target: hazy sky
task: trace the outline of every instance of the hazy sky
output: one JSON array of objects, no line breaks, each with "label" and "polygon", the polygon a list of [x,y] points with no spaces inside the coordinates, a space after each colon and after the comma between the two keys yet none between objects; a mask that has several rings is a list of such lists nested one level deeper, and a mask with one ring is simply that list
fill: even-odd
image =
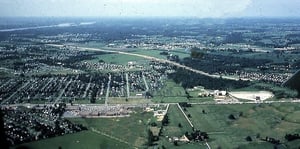
[{"label": "hazy sky", "polygon": [[296,17],[300,17],[300,0],[0,0],[0,16],[101,16],[136,16],[140,17],[147,16],[178,16],[197,17],[201,18],[206,17],[239,17],[248,16],[275,17],[279,16]]}]

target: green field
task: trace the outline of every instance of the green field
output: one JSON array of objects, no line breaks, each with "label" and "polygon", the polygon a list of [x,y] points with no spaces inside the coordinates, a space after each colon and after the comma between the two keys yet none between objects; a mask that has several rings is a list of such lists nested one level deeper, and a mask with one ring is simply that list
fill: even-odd
[{"label": "green field", "polygon": [[146,99],[142,97],[143,98],[134,98],[118,97],[109,97],[108,102],[110,104],[144,104],[151,103],[151,99]]},{"label": "green field", "polygon": [[187,90],[188,93],[190,97],[189,102],[192,103],[207,102],[214,102],[214,97],[210,96],[211,97],[199,97],[199,95],[197,94],[205,92],[204,91],[199,89],[197,90]]},{"label": "green field", "polygon": [[[164,127],[163,132],[164,135],[170,136],[174,136],[181,137],[186,131],[191,132],[192,130],[192,129],[189,124],[187,120],[185,119],[183,114],[176,105],[170,105],[168,112],[169,122],[168,126]],[[180,128],[181,127],[178,126],[179,122],[182,126],[185,126]]]},{"label": "green field", "polygon": [[[167,59],[167,57],[168,56],[164,55],[159,54],[164,51],[168,51],[167,50],[161,50],[145,49],[138,49],[138,50],[133,52],[133,53],[145,55],[154,57],[162,59]],[[178,55],[180,59],[182,59],[186,57],[190,57],[190,54],[188,53],[184,53],[184,50],[180,49],[175,49],[177,50],[171,50],[167,52],[171,53],[169,54]]]},{"label": "green field", "polygon": [[120,54],[102,54],[104,55],[100,55],[96,56],[96,58],[91,60],[91,61],[96,62],[100,61],[98,60],[102,60],[106,63],[110,63],[115,64],[125,65],[130,61],[140,61],[145,60],[144,58],[135,56]]},{"label": "green field", "polygon": [[25,146],[31,149],[41,149],[39,148],[48,149],[57,149],[60,145],[64,149],[86,149],[119,148],[125,148],[123,149],[132,148],[142,148],[146,147],[147,139],[147,132],[148,124],[153,118],[153,112],[144,112],[140,109],[136,109],[134,113],[132,113],[130,117],[110,118],[70,118],[69,120],[74,123],[78,123],[83,125],[87,127],[88,131],[81,132],[43,140],[31,142],[31,143],[22,144],[22,146]]},{"label": "green field", "polygon": [[135,51],[131,53],[133,53],[145,55],[154,57],[162,59],[166,59],[166,56],[165,55],[161,55],[159,54],[163,51],[156,50],[146,49],[138,49]]},{"label": "green field", "polygon": [[[283,137],[288,133],[300,133],[300,121],[299,117],[300,111],[300,105],[296,104],[276,104],[265,104],[257,105],[253,104],[231,105],[194,105],[190,108],[185,108],[188,110],[184,113],[191,115],[190,121],[191,120],[195,128],[208,133],[210,138],[208,142],[211,148],[235,148],[239,147],[244,148],[268,148],[272,149],[275,145],[260,140],[260,138],[271,137],[277,139],[284,143],[284,145],[289,147],[300,146],[300,141],[288,142]],[[185,120],[182,114],[177,114],[181,112],[175,110],[171,105],[169,113],[170,125],[165,127],[163,134],[166,135],[171,135],[178,136],[186,130],[190,129],[190,126],[183,122]],[[163,138],[160,143],[166,146],[175,146],[171,143],[169,143]],[[173,125],[179,125],[177,124],[172,124],[172,121],[176,123],[181,122],[183,127],[181,129]],[[227,117],[231,114],[235,116],[236,120],[231,120]],[[245,139],[249,135],[253,141],[248,143]],[[185,148],[192,148],[191,144],[185,145],[181,144],[181,146],[185,146]],[[202,110],[205,110],[206,114],[202,113]]]},{"label": "green field", "polygon": [[79,133],[64,135],[66,136],[61,136],[53,138],[46,139],[29,143],[26,143],[15,147],[13,148],[18,148],[39,149],[57,149],[60,147],[63,149],[89,149],[118,148],[122,149],[133,148],[133,147],[126,144],[113,139],[107,137],[103,135],[95,133],[91,131],[84,131]]},{"label": "green field", "polygon": [[72,122],[77,123],[83,124],[84,126],[88,127],[89,130],[94,129],[114,137],[118,138],[127,142],[133,146],[131,147],[140,147],[144,146],[147,142],[146,138],[147,134],[147,126],[153,115],[152,113],[145,113],[140,111],[137,113],[133,114],[132,113],[130,117],[116,118],[94,118],[96,119],[90,118],[80,118],[70,119]]},{"label": "green field", "polygon": [[[177,106],[178,105],[170,105],[168,111],[169,123],[167,126],[163,126],[162,135],[163,135],[157,143],[158,143],[159,147],[163,146],[167,148],[171,148],[190,149],[199,148],[200,145],[203,148],[207,147],[198,143],[188,143],[190,144],[182,143],[178,143],[181,145],[177,147],[175,147],[172,142],[171,144],[166,136],[171,137],[182,137],[185,132],[191,132],[192,130],[192,129],[187,121],[184,117],[182,113]],[[182,126],[183,127],[179,127],[179,122]]]},{"label": "green field", "polygon": [[[278,139],[283,143],[280,147],[293,148],[298,148],[300,145],[300,140],[288,142],[284,139],[285,134],[290,133],[300,133],[300,105],[287,103],[274,103],[272,104],[250,104],[228,105],[192,105],[192,107],[186,109],[185,113],[191,115],[191,120],[195,128],[208,133],[210,138],[208,142],[211,148],[249,148],[273,149],[274,145],[270,143],[260,140],[261,138],[270,137]],[[20,145],[32,149],[37,149],[42,148],[49,149],[61,147],[63,149],[83,149],[106,148],[147,148],[147,131],[149,127],[149,123],[155,121],[152,112],[144,112],[137,108],[133,114],[129,117],[117,118],[70,118],[72,122],[81,124],[87,127],[88,131],[81,132],[43,140],[27,143]],[[188,123],[183,114],[175,104],[170,106],[168,111],[169,123],[167,126],[163,126],[162,135],[157,143],[159,147],[187,149],[200,148],[207,148],[203,142],[179,143],[179,146],[174,146],[173,142],[169,142],[169,138],[176,137],[180,137],[186,132],[191,132],[192,128]],[[254,141],[248,142],[244,139],[249,135]],[[234,115],[235,120],[228,119],[230,114]],[[158,121],[158,126],[162,126]],[[16,145],[14,148],[21,147]],[[180,123],[182,127],[178,127]],[[204,109],[205,113],[202,112]]]},{"label": "green field", "polygon": [[167,80],[164,85],[163,88],[153,93],[154,97],[152,100],[152,101],[157,102],[167,103],[174,102],[172,103],[187,101],[187,100],[184,88],[178,84],[171,80]]}]

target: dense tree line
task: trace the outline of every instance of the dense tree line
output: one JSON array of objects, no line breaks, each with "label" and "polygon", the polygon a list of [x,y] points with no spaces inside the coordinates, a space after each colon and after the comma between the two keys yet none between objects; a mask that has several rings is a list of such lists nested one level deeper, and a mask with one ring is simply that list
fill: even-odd
[{"label": "dense tree line", "polygon": [[167,126],[169,123],[169,119],[167,114],[166,114],[163,119],[162,122],[162,126]]},{"label": "dense tree line", "polygon": [[219,89],[224,90],[234,88],[240,88],[245,87],[249,85],[249,82],[247,81],[241,81],[228,80],[220,78],[213,78],[206,76],[202,75],[189,71],[179,68],[178,67],[177,71],[169,75],[169,77],[175,81],[176,83],[180,84],[185,88],[191,88],[195,86],[199,86],[200,85],[210,89]]},{"label": "dense tree line", "polygon": [[185,135],[189,140],[198,141],[204,141],[208,139],[209,139],[209,137],[207,133],[208,132],[204,132],[199,130],[196,130],[190,133],[186,132]]},{"label": "dense tree line", "polygon": [[179,105],[182,107],[191,107],[193,106],[189,103],[185,102],[179,102]]},{"label": "dense tree line", "polygon": [[190,57],[193,58],[199,59],[203,58],[204,54],[206,53],[203,51],[208,49],[201,49],[197,47],[192,47],[190,50]]},{"label": "dense tree line", "polygon": [[283,86],[285,86],[298,91],[298,97],[300,97],[300,82],[299,84],[300,80],[300,69],[297,73],[296,71],[296,74],[289,79],[288,81],[283,84]]},{"label": "dense tree line", "polygon": [[223,73],[225,72],[230,73],[234,73],[238,70],[242,70],[245,68],[257,68],[257,66],[261,66],[271,62],[270,60],[262,59],[254,59],[237,57],[231,56],[217,55],[205,53],[202,52],[197,50],[193,50],[196,52],[192,52],[190,58],[185,58],[180,62],[183,64],[198,70],[205,70],[205,72],[212,73]]}]

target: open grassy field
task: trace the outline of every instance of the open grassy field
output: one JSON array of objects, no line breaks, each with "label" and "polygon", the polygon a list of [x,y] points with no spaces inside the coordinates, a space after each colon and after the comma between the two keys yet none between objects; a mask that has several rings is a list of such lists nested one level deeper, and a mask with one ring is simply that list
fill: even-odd
[{"label": "open grassy field", "polygon": [[[141,54],[155,57],[160,58],[166,59],[166,56],[160,54],[163,50],[146,49],[134,48],[129,48],[125,49],[121,49],[124,51],[133,51],[133,53]],[[76,44],[79,46],[86,47],[97,48],[106,49],[110,49],[119,50],[115,48],[111,48],[107,47],[105,43],[97,42],[89,42],[88,43],[80,44]],[[178,55],[180,59],[187,57],[191,56],[190,55],[189,53],[185,53],[184,49],[173,49],[175,50],[170,50],[169,53],[174,55]],[[165,49],[164,51],[166,51]]]},{"label": "open grassy field", "polygon": [[163,51],[156,50],[146,49],[138,49],[135,51],[131,53],[133,53],[145,55],[154,57],[162,59],[166,59],[166,56],[165,55],[161,55],[159,54]]},{"label": "open grassy field", "polygon": [[132,146],[132,147],[136,147],[140,148],[146,144],[147,142],[147,128],[148,124],[153,117],[153,113],[147,113],[140,111],[136,112],[138,113],[132,113],[130,117],[112,118],[78,118],[70,119],[71,121],[75,123],[79,123],[85,126],[90,130],[95,130],[113,137],[116,138],[120,139],[126,142]]},{"label": "open grassy field", "polygon": [[[164,51],[168,51],[167,50],[162,50],[146,49],[137,49],[139,50],[132,52],[135,53],[145,55],[151,56],[154,57],[163,59],[167,59],[166,56],[167,55],[161,55],[160,53]],[[190,57],[190,54],[189,53],[185,53],[183,49],[178,49],[174,50],[171,50],[167,52],[171,53],[169,54],[178,55],[180,59],[182,59],[186,57]]]},{"label": "open grassy field", "polygon": [[25,148],[32,149],[57,149],[60,147],[63,149],[94,149],[115,148],[121,148],[125,149],[130,148],[134,148],[131,146],[113,139],[107,137],[103,135],[95,133],[91,131],[84,131],[79,133],[64,135],[66,136],[61,136],[53,138],[46,139],[29,143],[26,143],[19,146],[13,147],[16,148],[20,148],[27,149]]},{"label": "open grassy field", "polygon": [[138,61],[145,60],[144,58],[135,56],[120,54],[102,54],[104,55],[100,55],[96,56],[96,58],[91,60],[91,61],[98,62],[100,60],[102,60],[107,63],[117,64],[121,64],[125,65],[130,61]]},{"label": "open grassy field", "polygon": [[127,98],[127,99],[126,101],[126,97],[109,97],[108,103],[111,104],[144,104],[151,103],[151,99],[146,99],[142,97],[140,98]]},{"label": "open grassy field", "polygon": [[[254,146],[259,146],[262,144],[271,144],[263,142],[258,138],[265,138],[266,136],[278,139],[285,143],[284,135],[288,133],[300,133],[300,125],[298,116],[296,116],[300,111],[300,105],[294,104],[263,104],[259,105],[251,104],[244,104],[242,105],[193,105],[193,107],[187,109],[186,113],[191,115],[190,119],[194,125],[195,128],[204,131],[208,132],[210,138],[209,143],[212,148],[222,147],[223,148],[236,148],[240,146],[246,145],[255,148]],[[249,135],[253,140],[251,144],[244,139]],[[237,119],[233,120],[228,118],[231,113]],[[202,114],[202,110],[205,110],[206,114]],[[271,147],[272,149],[274,145],[266,145]]]},{"label": "open grassy field", "polygon": [[167,80],[164,85],[163,88],[153,93],[154,97],[152,100],[152,101],[157,102],[180,102],[187,101],[187,100],[184,88],[178,84],[171,80]]},{"label": "open grassy field", "polygon": [[93,41],[91,41],[87,43],[76,43],[77,46],[87,47],[96,48],[101,48],[106,46],[106,44],[104,43]]},{"label": "open grassy field", "polygon": [[[168,112],[169,122],[168,126],[164,127],[163,132],[164,135],[171,136],[181,137],[186,131],[191,132],[192,130],[192,129],[189,124],[187,120],[185,119],[183,114],[176,105],[170,105],[169,108]],[[181,128],[177,125],[180,124],[183,126]]]},{"label": "open grassy field", "polygon": [[[169,123],[168,125],[163,127],[162,133],[163,137],[160,137],[160,140],[156,143],[158,143],[158,146],[163,146],[167,148],[171,148],[190,149],[199,148],[199,146],[203,146],[200,148],[206,148],[206,145],[199,143],[188,143],[190,144],[184,143],[180,143],[179,142],[180,146],[174,146],[172,142],[171,144],[166,136],[171,137],[181,137],[186,132],[191,132],[192,130],[192,128],[184,117],[184,116],[177,106],[178,105],[170,105],[168,111]],[[179,123],[180,123],[182,127],[178,127]]]},{"label": "open grassy field", "polygon": [[190,97],[189,102],[192,103],[207,102],[214,102],[214,97],[210,96],[212,97],[201,97],[200,98],[199,93],[204,93],[204,91],[202,90],[187,90],[188,93]]},{"label": "open grassy field", "polygon": [[187,58],[185,57],[190,57],[190,53],[185,52],[184,49],[174,49],[176,50],[171,50],[170,53],[174,55],[178,55],[180,59]]},{"label": "open grassy field", "polygon": [[105,148],[114,149],[119,149],[142,148],[146,147],[147,139],[147,129],[148,124],[153,118],[153,112],[142,112],[141,109],[137,109],[136,112],[132,113],[130,117],[108,118],[70,118],[68,119],[74,123],[79,123],[87,127],[89,130],[81,132],[43,140],[31,142],[31,143],[22,144],[21,146],[25,146],[31,149],[57,149],[60,145],[64,149],[107,149]]}]

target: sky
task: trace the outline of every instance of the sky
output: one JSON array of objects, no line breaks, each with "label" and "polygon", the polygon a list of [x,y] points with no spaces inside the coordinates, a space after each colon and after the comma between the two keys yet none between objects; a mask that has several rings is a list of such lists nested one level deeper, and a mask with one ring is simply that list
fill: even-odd
[{"label": "sky", "polygon": [[0,0],[0,16],[4,17],[27,16],[25,17],[38,16],[65,17],[82,17],[86,16],[93,17],[111,17],[109,16],[118,17],[187,17],[210,18],[242,17],[300,17],[300,0]]}]

